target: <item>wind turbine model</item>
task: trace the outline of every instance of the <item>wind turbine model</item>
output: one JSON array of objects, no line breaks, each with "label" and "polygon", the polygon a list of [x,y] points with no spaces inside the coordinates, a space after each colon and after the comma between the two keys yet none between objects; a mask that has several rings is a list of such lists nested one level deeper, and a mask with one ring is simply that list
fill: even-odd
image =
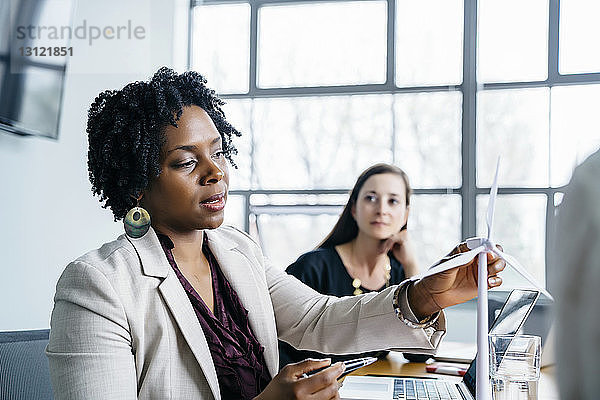
[{"label": "wind turbine model", "polygon": [[496,171],[490,194],[486,217],[487,231],[487,238],[476,237],[467,240],[467,246],[470,250],[442,263],[438,264],[419,276],[421,278],[451,269],[469,263],[474,257],[478,255],[478,286],[477,309],[477,343],[476,376],[476,400],[490,400],[489,369],[488,324],[487,264],[486,253],[490,252],[495,254],[516,270],[522,276],[550,299],[554,299],[515,258],[499,250],[491,238],[498,184],[498,174],[500,159],[498,159]]}]

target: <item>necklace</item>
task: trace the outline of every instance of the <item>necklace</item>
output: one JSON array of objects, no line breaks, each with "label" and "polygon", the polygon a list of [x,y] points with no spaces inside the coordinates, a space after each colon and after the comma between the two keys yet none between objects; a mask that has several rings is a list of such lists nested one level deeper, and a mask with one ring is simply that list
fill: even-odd
[{"label": "necklace", "polygon": [[[352,282],[352,286],[354,287],[353,295],[359,295],[363,293],[362,289],[360,289],[362,282],[359,278],[354,278]],[[385,288],[389,287],[389,283],[391,274],[391,266],[389,263],[384,267],[385,273]]]},{"label": "necklace", "polygon": [[[363,290],[361,289],[362,281],[358,278],[354,278],[352,282],[352,286],[354,287],[353,295],[359,295],[363,293]],[[391,265],[388,258],[388,263],[384,266],[385,288],[389,287],[389,283],[391,275]],[[351,259],[354,260],[354,241],[351,244]]]}]

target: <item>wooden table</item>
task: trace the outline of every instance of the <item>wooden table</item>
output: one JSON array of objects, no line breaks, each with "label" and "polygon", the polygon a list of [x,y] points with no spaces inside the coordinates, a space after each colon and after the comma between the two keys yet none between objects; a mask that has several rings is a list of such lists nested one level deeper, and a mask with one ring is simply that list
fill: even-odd
[{"label": "wooden table", "polygon": [[[371,375],[404,376],[442,377],[451,381],[460,382],[462,378],[460,377],[428,373],[425,369],[426,363],[416,363],[408,362],[402,357],[401,353],[395,352],[391,352],[386,358],[378,361],[373,364],[354,371],[348,375]],[[555,380],[555,366],[541,368],[541,379],[540,377],[538,400],[559,400],[558,392]],[[453,365],[468,366],[465,364],[455,364]]]}]

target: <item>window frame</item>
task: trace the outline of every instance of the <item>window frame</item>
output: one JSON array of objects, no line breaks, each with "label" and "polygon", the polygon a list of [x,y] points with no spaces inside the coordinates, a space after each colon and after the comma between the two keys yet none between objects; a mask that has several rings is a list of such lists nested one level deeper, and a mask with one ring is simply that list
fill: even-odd
[{"label": "window frame", "polygon": [[[387,4],[387,36],[386,83],[378,84],[302,87],[262,88],[257,86],[258,14],[261,6],[345,2],[349,0],[191,0],[188,33],[188,70],[191,66],[193,46],[193,9],[205,5],[247,3],[250,7],[250,55],[248,91],[244,93],[226,94],[220,96],[225,99],[246,99],[290,97],[350,95],[421,93],[456,91],[462,93],[461,166],[461,183],[460,187],[416,188],[413,192],[418,195],[437,194],[457,194],[461,196],[461,238],[475,237],[477,228],[476,211],[476,196],[489,193],[490,187],[477,186],[476,144],[477,124],[477,95],[480,91],[531,88],[539,88],[600,83],[600,73],[560,74],[559,69],[559,50],[560,0],[548,0],[548,40],[547,79],[539,81],[477,83],[477,76],[477,0],[463,0],[463,52],[462,65],[463,79],[461,85],[448,85],[400,87],[395,84],[396,66],[395,24],[396,20],[396,0],[385,0]],[[306,210],[306,204],[280,206],[252,204],[252,195],[300,194],[347,194],[349,189],[272,190],[259,189],[233,190],[229,193],[244,197],[244,230],[250,233],[252,221],[258,214],[278,214],[294,212],[312,214]],[[565,186],[553,187],[549,181],[547,186],[533,187],[501,187],[498,191],[499,195],[516,194],[546,194],[546,219],[545,254],[546,266],[549,256],[549,239],[556,228],[556,199],[564,192]],[[323,213],[331,213],[339,209],[340,204],[313,205]],[[394,123],[392,126],[392,151],[394,164],[397,156],[394,148],[396,139]],[[546,273],[546,285],[550,284]]]}]

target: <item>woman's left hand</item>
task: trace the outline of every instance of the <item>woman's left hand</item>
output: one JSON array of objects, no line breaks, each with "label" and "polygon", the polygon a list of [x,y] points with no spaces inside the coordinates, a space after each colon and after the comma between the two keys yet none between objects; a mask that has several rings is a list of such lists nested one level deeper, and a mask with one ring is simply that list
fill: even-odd
[{"label": "woman's left hand", "polygon": [[[477,256],[467,264],[421,279],[409,288],[408,294],[410,305],[418,319],[422,319],[444,308],[465,302],[477,296],[478,264],[478,256]],[[487,283],[488,288],[496,287],[501,285],[502,279],[496,275],[506,267],[505,261],[491,253],[487,253],[487,270],[488,274]],[[468,251],[467,245],[463,243],[454,249],[447,258],[451,258],[456,254]]]},{"label": "woman's left hand", "polygon": [[382,241],[380,245],[380,253],[387,253],[391,250],[395,258],[402,264],[406,277],[411,277],[416,275],[420,272],[416,258],[416,254],[412,240],[408,231],[405,229],[397,233]]}]

